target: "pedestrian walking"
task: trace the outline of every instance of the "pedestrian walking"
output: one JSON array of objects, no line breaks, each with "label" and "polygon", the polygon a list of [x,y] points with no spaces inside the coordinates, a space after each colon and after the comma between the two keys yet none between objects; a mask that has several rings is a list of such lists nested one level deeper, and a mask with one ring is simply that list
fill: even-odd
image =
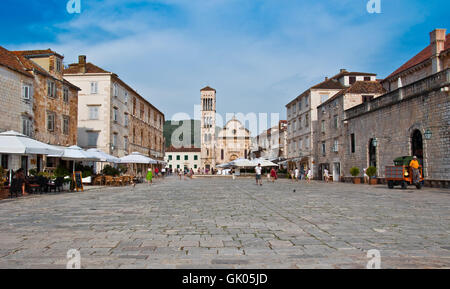
[{"label": "pedestrian walking", "polygon": [[301,165],[300,168],[300,173],[299,177],[301,181],[304,177],[305,175],[305,170],[303,165]]},{"label": "pedestrian walking", "polygon": [[261,187],[262,185],[262,178],[261,180],[262,172],[262,168],[260,163],[255,167],[256,177],[256,185],[258,185],[258,183]]},{"label": "pedestrian walking", "polygon": [[367,168],[363,168],[364,183],[367,184],[369,183],[369,177],[366,172]]},{"label": "pedestrian walking", "polygon": [[329,173],[328,169],[325,168],[324,171],[324,179],[327,184],[329,181]]},{"label": "pedestrian walking", "polygon": [[159,169],[157,166],[155,169],[155,177],[158,178],[159,174]]},{"label": "pedestrian walking", "polygon": [[166,173],[166,169],[164,166],[161,170],[161,174],[163,178],[165,177]]},{"label": "pedestrian walking", "polygon": [[147,184],[152,184],[153,174],[151,168],[148,168],[148,171],[146,176]]},{"label": "pedestrian walking", "polygon": [[413,175],[413,182],[414,184],[418,184],[420,180],[420,177],[419,164],[418,160],[416,156],[413,156],[413,158],[410,163],[409,165],[412,169]]},{"label": "pedestrian walking", "polygon": [[270,176],[272,181],[273,184],[277,178],[277,174],[275,169],[273,167],[270,172]]},{"label": "pedestrian walking", "polygon": [[296,167],[294,171],[294,177],[296,182],[298,182],[299,174],[299,169]]},{"label": "pedestrian walking", "polygon": [[306,179],[308,184],[309,184],[312,177],[312,172],[310,168],[307,168]]}]

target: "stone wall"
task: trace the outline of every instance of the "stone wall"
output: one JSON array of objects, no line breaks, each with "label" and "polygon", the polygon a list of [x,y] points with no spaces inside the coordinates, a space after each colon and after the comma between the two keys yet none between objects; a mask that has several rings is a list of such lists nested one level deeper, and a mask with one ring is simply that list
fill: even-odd
[{"label": "stone wall", "polygon": [[[34,89],[34,116],[35,138],[42,142],[57,145],[66,146],[77,145],[77,129],[78,125],[77,121],[78,113],[78,92],[75,88],[65,85],[60,81],[38,73],[35,74]],[[57,88],[56,97],[54,98],[48,97],[47,92],[47,80],[51,80],[55,82]],[[55,126],[53,131],[50,131],[47,127],[47,115],[50,111],[55,113]],[[69,129],[68,134],[63,134],[63,116],[69,116]],[[63,99],[63,87],[69,88],[69,102],[66,103]]]},{"label": "stone wall", "polygon": [[[374,109],[366,110],[348,119],[346,124],[344,161],[342,165],[343,175],[348,176],[351,167],[355,166],[361,169],[369,165],[369,140],[376,137],[378,142],[376,151],[377,171],[377,176],[384,177],[385,166],[393,165],[393,161],[396,157],[412,155],[412,133],[417,129],[422,133],[425,177],[429,179],[444,180],[450,179],[450,99],[448,88],[450,69],[440,74],[444,76],[442,87],[435,87],[427,92],[417,93],[405,98],[400,98],[390,104]],[[354,132],[356,141],[356,149],[355,153],[350,153],[350,136]],[[427,129],[431,130],[433,136],[428,141],[423,134]],[[384,98],[388,98],[390,94],[380,97],[380,102]],[[359,110],[364,104],[352,110]],[[424,88],[427,80],[422,80]]]}]

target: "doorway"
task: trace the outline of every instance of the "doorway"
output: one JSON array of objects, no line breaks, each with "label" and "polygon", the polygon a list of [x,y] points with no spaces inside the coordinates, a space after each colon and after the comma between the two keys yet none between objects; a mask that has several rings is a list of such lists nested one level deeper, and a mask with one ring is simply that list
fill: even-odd
[{"label": "doorway", "polygon": [[21,156],[21,167],[24,171],[24,173],[27,177],[28,173],[28,156]]},{"label": "doorway", "polygon": [[370,139],[369,144],[369,166],[377,167],[376,156],[376,146],[374,146],[373,139]]},{"label": "doorway", "polygon": [[413,156],[417,156],[418,160],[419,158],[419,163],[423,165],[423,141],[421,132],[418,130],[414,130],[411,137],[411,151]]},{"label": "doorway", "polygon": [[333,164],[333,181],[335,182],[339,182],[340,180],[340,164],[341,163],[337,162]]}]

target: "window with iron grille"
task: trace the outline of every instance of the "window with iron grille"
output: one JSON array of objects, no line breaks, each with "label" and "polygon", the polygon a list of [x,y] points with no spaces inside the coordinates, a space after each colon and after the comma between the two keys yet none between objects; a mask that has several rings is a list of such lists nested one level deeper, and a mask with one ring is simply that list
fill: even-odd
[{"label": "window with iron grille", "polygon": [[64,88],[63,91],[63,101],[67,103],[69,102],[69,92],[68,88]]},{"label": "window with iron grille", "polygon": [[54,131],[55,129],[55,114],[54,112],[48,111],[47,114],[47,130],[50,131]]},{"label": "window with iron grille", "polygon": [[69,133],[69,120],[70,120],[69,116],[63,116],[63,134],[68,135]]}]

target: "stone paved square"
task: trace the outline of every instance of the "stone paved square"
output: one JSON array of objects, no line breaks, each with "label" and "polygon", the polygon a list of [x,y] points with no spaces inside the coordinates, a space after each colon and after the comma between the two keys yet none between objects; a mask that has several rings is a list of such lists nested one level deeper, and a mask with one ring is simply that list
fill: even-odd
[{"label": "stone paved square", "polygon": [[262,187],[256,186],[251,178],[232,179],[217,177],[201,177],[186,181],[169,177],[150,186],[143,184],[132,187],[101,188],[84,192],[41,195],[18,199],[0,201],[0,268],[66,268],[68,249],[80,250],[82,268],[324,268],[365,268],[368,261],[367,251],[376,248],[381,253],[381,268],[450,268],[450,191],[443,189],[389,189],[381,184],[376,186],[314,182],[310,184],[279,180],[274,184],[265,182]]}]

